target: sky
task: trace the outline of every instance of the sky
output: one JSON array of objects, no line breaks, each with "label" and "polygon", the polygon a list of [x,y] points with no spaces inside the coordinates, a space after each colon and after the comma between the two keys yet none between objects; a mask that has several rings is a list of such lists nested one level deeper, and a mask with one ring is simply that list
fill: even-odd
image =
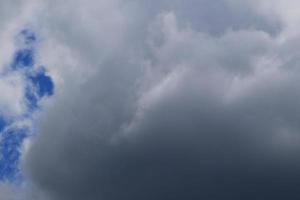
[{"label": "sky", "polygon": [[130,0],[2,0],[0,7],[0,200],[7,200],[234,200],[266,200],[299,199],[300,171],[300,52],[300,14],[298,10],[300,3],[296,0]]}]

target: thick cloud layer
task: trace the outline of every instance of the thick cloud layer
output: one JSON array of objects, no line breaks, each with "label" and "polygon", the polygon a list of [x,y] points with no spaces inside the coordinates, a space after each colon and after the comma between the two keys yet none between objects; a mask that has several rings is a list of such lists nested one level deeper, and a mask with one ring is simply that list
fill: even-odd
[{"label": "thick cloud layer", "polygon": [[[54,79],[56,88],[55,95],[44,103],[44,109],[35,116],[37,123],[37,137],[28,142],[24,151],[22,167],[27,180],[16,199],[58,200],[151,200],[164,199],[168,200],[197,199],[213,200],[234,199],[299,199],[300,161],[298,155],[300,151],[299,119],[300,107],[298,83],[300,82],[298,37],[300,15],[294,10],[300,4],[293,0],[273,1],[194,0],[139,1],[135,0],[99,0],[95,1],[71,0],[62,1],[53,0],[44,2],[30,1],[23,6],[32,23],[42,38],[37,47],[37,61],[51,67],[48,71]],[[0,195],[13,196],[9,185],[0,186]]]}]

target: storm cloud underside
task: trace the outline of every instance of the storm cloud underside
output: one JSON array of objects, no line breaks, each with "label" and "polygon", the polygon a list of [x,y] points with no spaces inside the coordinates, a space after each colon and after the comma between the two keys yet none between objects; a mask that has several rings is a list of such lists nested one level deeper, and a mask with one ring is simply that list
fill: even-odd
[{"label": "storm cloud underside", "polygon": [[[300,132],[299,47],[300,16],[296,9],[300,4],[293,0],[264,1],[202,0],[165,0],[161,1],[131,0],[93,0],[86,2],[82,0],[46,1],[31,0],[0,3],[0,9],[20,9],[24,18],[20,19],[4,11],[0,26],[4,28],[0,35],[10,35],[12,21],[17,25],[31,24],[36,33],[41,38],[35,49],[37,62],[47,66],[48,76],[40,76],[41,86],[37,92],[47,91],[50,76],[55,83],[55,92],[43,93],[51,97],[40,102],[41,110],[33,115],[37,135],[31,138],[22,152],[20,168],[26,178],[21,187],[5,183],[0,186],[0,193],[9,199],[26,200],[152,200],[163,199],[167,200],[200,199],[208,200],[241,199],[299,199],[298,187],[300,183]],[[21,55],[26,65],[32,64],[25,51]],[[6,52],[0,51],[0,58],[6,58]],[[32,83],[38,80],[31,76]],[[12,105],[12,112],[17,112]]]}]

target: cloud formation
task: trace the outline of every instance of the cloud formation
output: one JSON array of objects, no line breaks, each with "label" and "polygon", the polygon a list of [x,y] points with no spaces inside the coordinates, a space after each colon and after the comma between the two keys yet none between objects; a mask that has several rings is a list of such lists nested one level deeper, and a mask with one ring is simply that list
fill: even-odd
[{"label": "cloud formation", "polygon": [[[101,0],[85,2],[81,0],[63,1],[53,0],[38,4],[39,0],[23,4],[30,12],[28,19],[42,39],[37,46],[37,61],[51,67],[48,72],[54,79],[56,88],[54,96],[42,102],[44,109],[34,115],[37,128],[37,136],[31,139],[23,152],[22,169],[27,181],[21,190],[21,199],[54,200],[107,200],[208,199],[299,199],[298,187],[299,183],[300,106],[298,84],[300,80],[298,48],[299,14],[294,10],[300,4],[293,0],[283,1],[249,1],[239,2],[231,0],[187,0],[140,1],[134,0]],[[2,191],[7,192],[6,185]]]}]

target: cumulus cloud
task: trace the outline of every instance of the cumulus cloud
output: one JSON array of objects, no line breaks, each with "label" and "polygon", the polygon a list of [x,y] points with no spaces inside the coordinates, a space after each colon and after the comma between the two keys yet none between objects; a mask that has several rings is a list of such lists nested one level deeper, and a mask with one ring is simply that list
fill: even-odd
[{"label": "cumulus cloud", "polygon": [[[204,199],[298,199],[299,169],[300,161],[298,157],[300,140],[299,111],[299,74],[298,23],[300,15],[293,11],[299,4],[295,1],[248,1],[240,2],[229,0],[210,1],[182,0],[145,1],[127,0],[97,1],[67,0],[63,2],[55,0],[42,2],[32,1],[22,4],[21,9],[42,39],[37,45],[36,60],[48,66],[49,73],[54,79],[56,88],[54,96],[42,102],[44,108],[33,117],[37,127],[37,136],[26,142],[22,158],[22,169],[27,180],[19,192],[22,198],[42,200],[109,200]],[[10,103],[17,109],[18,102],[12,102],[8,96],[0,99],[0,106],[10,108],[4,102]],[[11,196],[6,183],[0,191],[1,195]],[[4,79],[0,79],[0,88],[9,88]]]}]

